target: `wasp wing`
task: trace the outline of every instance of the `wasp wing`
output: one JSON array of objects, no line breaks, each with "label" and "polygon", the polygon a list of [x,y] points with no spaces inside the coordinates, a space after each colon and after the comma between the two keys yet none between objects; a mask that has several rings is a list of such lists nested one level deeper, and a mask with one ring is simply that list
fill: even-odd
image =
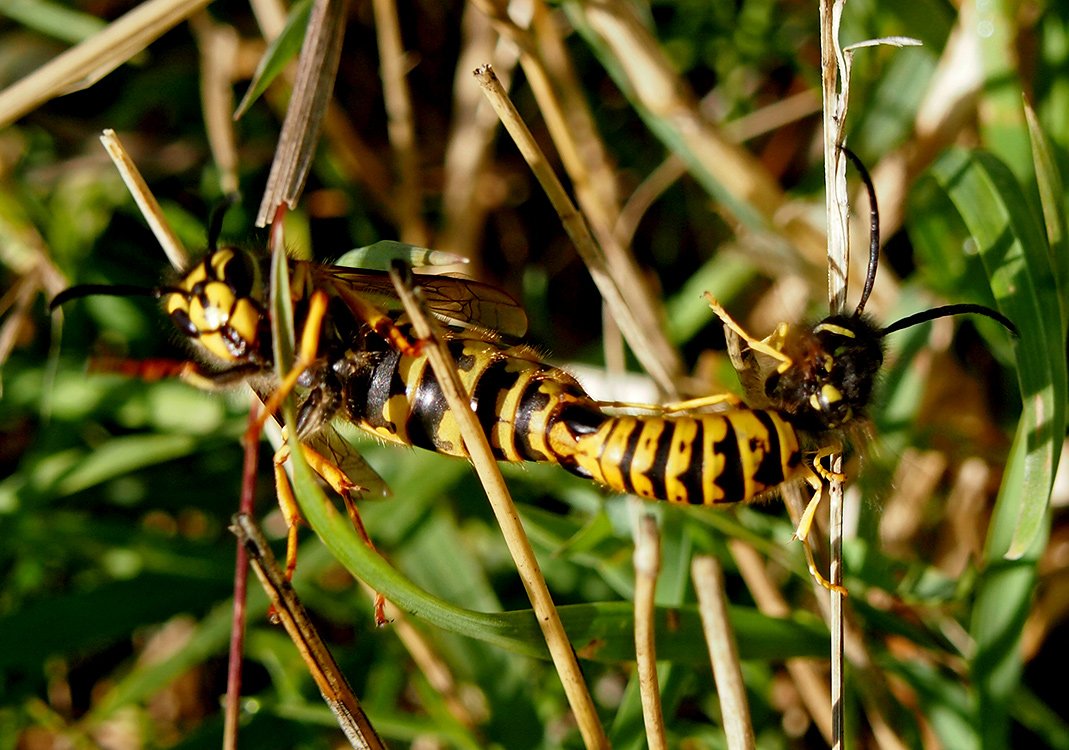
[{"label": "wasp wing", "polygon": [[[478,327],[509,336],[522,337],[527,331],[527,316],[517,302],[504,292],[490,285],[469,279],[451,276],[421,274],[414,277],[429,310],[445,323],[465,327]],[[388,273],[379,271],[332,266],[315,265],[311,272],[318,288],[345,286],[345,291],[359,295],[367,302],[384,312],[400,311],[402,306]]]},{"label": "wasp wing", "polygon": [[349,442],[331,425],[326,425],[312,435],[304,439],[304,443],[325,457],[335,466],[341,470],[356,487],[356,491],[364,498],[388,497],[392,494],[386,482],[364,458],[356,448]]}]

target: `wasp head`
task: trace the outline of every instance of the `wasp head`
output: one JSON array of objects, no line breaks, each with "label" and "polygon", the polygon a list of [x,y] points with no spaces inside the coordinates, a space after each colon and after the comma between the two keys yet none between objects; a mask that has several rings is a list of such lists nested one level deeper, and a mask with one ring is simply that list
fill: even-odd
[{"label": "wasp head", "polygon": [[233,364],[261,358],[261,344],[268,339],[266,314],[259,300],[262,290],[259,267],[248,252],[232,246],[224,246],[212,250],[205,258],[194,266],[173,286],[161,287],[158,292],[168,315],[179,330],[205,352],[224,363]]},{"label": "wasp head", "polygon": [[790,358],[790,363],[770,373],[764,381],[764,394],[771,406],[785,413],[793,424],[802,429],[816,432],[842,428],[861,417],[870,399],[875,379],[883,362],[883,346],[881,333],[863,316],[834,315],[824,319],[811,329],[794,329],[787,334],[782,346],[783,354]]}]

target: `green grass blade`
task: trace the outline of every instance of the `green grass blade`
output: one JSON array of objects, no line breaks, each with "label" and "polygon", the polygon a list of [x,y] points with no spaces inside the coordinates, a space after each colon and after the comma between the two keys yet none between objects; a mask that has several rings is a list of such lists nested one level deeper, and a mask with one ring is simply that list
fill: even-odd
[{"label": "green grass blade", "polygon": [[1009,726],[1008,701],[1018,687],[1022,669],[1018,644],[1031,602],[1036,577],[1035,564],[1049,534],[1048,500],[1065,431],[1066,371],[1064,352],[1065,330],[1056,278],[1042,224],[1024,198],[1024,192],[1003,163],[989,154],[956,150],[945,154],[931,170],[975,238],[998,305],[1020,328],[1021,338],[1017,343],[1018,376],[1023,400],[1023,414],[989,531],[985,553],[986,567],[980,580],[976,605],[972,615],[972,632],[976,645],[973,661],[976,716],[984,747],[1005,746]]}]

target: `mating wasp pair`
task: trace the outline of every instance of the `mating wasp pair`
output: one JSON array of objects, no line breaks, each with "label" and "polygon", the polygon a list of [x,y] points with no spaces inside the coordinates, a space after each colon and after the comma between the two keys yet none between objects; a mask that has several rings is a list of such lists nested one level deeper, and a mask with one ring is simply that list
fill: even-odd
[{"label": "mating wasp pair", "polygon": [[[703,505],[748,502],[772,493],[786,482],[805,479],[817,490],[797,533],[804,543],[820,494],[821,480],[836,477],[819,463],[864,416],[883,357],[882,339],[892,332],[940,317],[968,313],[988,316],[1015,332],[1013,324],[995,310],[972,304],[951,305],[919,313],[880,329],[863,312],[876,275],[879,244],[875,193],[864,167],[849,153],[865,179],[872,207],[870,261],[861,300],[852,314],[831,315],[810,327],[782,325],[767,339],[752,338],[711,298],[711,306],[738,345],[732,359],[748,392],[747,404],[728,396],[715,396],[674,406],[648,406],[625,414],[591,397],[574,378],[516,340],[526,332],[526,317],[511,297],[486,284],[448,276],[420,275],[419,282],[427,308],[445,325],[445,342],[455,361],[472,408],[497,460],[551,462],[611,489],[655,500]],[[294,427],[310,465],[342,496],[358,528],[362,530],[354,502],[359,492],[380,489],[376,475],[357,461],[345,461],[329,423],[342,419],[386,442],[420,447],[453,456],[468,457],[455,417],[405,317],[391,279],[386,272],[289,260],[294,328],[303,332],[298,366],[283,383],[275,374],[270,329],[267,258],[212,241],[208,255],[175,282],[154,288],[92,285],[74,286],[53,299],[52,308],[88,294],[149,295],[159,298],[176,328],[188,338],[202,363],[184,362],[177,373],[200,386],[214,388],[248,380],[272,412],[284,394],[295,388],[301,397]],[[279,501],[290,528],[286,570],[295,567],[298,510],[280,466],[288,455],[284,447],[274,459]],[[825,587],[832,587],[816,570],[808,544],[804,545],[811,572]],[[715,404],[718,411],[696,411],[694,407]]]}]

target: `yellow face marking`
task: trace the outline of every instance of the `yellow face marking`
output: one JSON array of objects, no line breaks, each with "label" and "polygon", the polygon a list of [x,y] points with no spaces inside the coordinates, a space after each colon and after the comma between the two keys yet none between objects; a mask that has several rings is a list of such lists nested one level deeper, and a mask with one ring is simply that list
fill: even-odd
[{"label": "yellow face marking", "polygon": [[836,403],[842,400],[842,394],[837,388],[830,384],[825,384],[821,390],[821,396],[824,402],[830,404]]},{"label": "yellow face marking", "polygon": [[813,329],[814,333],[827,332],[832,333],[847,338],[856,338],[854,332],[849,329],[842,326],[825,322],[818,325]]}]

